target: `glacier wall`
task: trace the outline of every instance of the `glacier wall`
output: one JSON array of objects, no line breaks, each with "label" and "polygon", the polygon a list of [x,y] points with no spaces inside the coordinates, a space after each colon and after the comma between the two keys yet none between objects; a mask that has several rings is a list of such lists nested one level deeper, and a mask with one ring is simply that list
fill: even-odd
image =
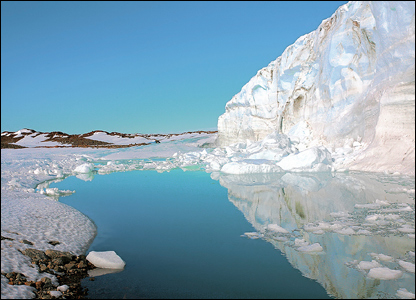
[{"label": "glacier wall", "polygon": [[224,114],[219,117],[217,145],[222,147],[237,143],[262,140],[268,135],[274,132],[285,134],[292,140],[302,141],[306,148],[317,145],[324,146],[331,152],[347,143],[359,142],[364,146],[361,154],[348,162],[347,168],[368,171],[382,171],[414,173],[415,156],[415,4],[411,1],[390,2],[386,1],[354,1],[341,6],[331,17],[323,21],[316,30],[297,39],[295,43],[286,48],[282,55],[258,72],[226,105]]}]

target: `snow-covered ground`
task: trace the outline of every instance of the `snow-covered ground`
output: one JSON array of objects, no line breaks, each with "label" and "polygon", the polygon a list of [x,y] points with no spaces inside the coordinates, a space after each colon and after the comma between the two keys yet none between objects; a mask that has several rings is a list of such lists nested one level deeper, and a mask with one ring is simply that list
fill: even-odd
[{"label": "snow-covered ground", "polygon": [[[85,253],[95,236],[97,229],[93,221],[86,216],[71,207],[56,201],[60,195],[66,195],[75,191],[62,191],[48,187],[51,181],[62,181],[65,177],[74,175],[83,180],[91,180],[93,172],[105,173],[141,169],[157,169],[166,170],[166,160],[159,160],[171,156],[175,153],[184,152],[201,151],[200,145],[214,142],[216,134],[185,134],[176,136],[170,141],[146,146],[117,149],[71,148],[41,148],[1,149],[1,236],[5,238],[1,240],[1,272],[17,272],[22,273],[30,280],[37,281],[46,276],[51,278],[57,284],[56,278],[49,274],[39,272],[38,268],[31,265],[30,259],[18,251],[28,248],[43,250],[52,249],[72,252],[77,255]],[[25,285],[9,285],[5,276],[1,275],[1,298],[34,298],[33,288]],[[60,241],[59,245],[53,246],[48,241]],[[25,244],[23,240],[30,241],[33,245]]]}]

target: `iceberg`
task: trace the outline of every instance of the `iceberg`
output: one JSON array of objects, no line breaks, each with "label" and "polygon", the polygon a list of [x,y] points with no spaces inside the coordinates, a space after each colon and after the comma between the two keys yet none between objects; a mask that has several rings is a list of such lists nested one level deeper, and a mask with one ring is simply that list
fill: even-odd
[{"label": "iceberg", "polygon": [[[239,143],[255,142],[266,140],[268,135],[275,133],[285,135],[297,144],[299,150],[320,146],[327,148],[335,161],[334,168],[366,171],[414,174],[415,154],[415,3],[408,1],[397,2],[359,1],[344,4],[329,18],[323,21],[316,30],[299,38],[275,60],[261,70],[225,105],[225,113],[218,118],[218,131],[217,146],[224,147]],[[278,164],[286,170],[301,157],[291,156]],[[311,167],[305,164],[300,167],[321,171],[332,166],[326,164]],[[266,149],[262,149],[263,155],[258,152],[255,156],[275,160]]]}]

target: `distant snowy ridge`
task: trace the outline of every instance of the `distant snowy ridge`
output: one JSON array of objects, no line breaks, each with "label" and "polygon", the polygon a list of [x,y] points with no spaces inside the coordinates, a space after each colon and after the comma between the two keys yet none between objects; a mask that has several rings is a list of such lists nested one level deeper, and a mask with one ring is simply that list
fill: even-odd
[{"label": "distant snowy ridge", "polygon": [[316,30],[299,38],[294,44],[286,48],[282,55],[260,70],[226,105],[226,112],[219,117],[217,145],[223,147],[239,143],[241,149],[254,142],[261,141],[274,132],[287,136],[299,150],[320,146],[327,148],[332,156],[339,156],[341,149],[348,147],[355,152],[353,157],[346,155],[344,160],[337,168],[379,172],[384,171],[414,174],[415,160],[415,5],[413,1],[388,2],[384,1],[352,1],[342,6],[329,18],[323,21]]},{"label": "distant snowy ridge", "polygon": [[216,132],[210,131],[202,131],[186,132],[178,134],[130,134],[114,132],[109,132],[98,130],[83,134],[68,134],[57,131],[46,133],[24,128],[18,131],[14,132],[5,131],[1,133],[1,148],[48,147],[92,147],[113,148],[137,146],[141,146],[149,144],[183,139],[210,134]]}]

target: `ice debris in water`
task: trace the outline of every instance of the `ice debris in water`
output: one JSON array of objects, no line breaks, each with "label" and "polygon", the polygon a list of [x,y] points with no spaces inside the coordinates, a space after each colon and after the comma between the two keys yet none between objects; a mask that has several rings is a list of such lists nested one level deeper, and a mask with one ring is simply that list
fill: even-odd
[{"label": "ice debris in water", "polygon": [[310,245],[304,246],[300,246],[302,247],[297,248],[298,251],[311,253],[316,252],[322,252],[323,250],[322,246],[318,243],[315,243]]},{"label": "ice debris in water", "polygon": [[65,196],[73,194],[76,191],[66,190],[60,190],[57,188],[47,188],[43,189],[40,189],[39,192],[40,194],[44,194],[50,196]]},{"label": "ice debris in water", "polygon": [[415,294],[411,292],[410,292],[405,288],[401,288],[397,290],[396,295],[398,298],[403,299],[415,299]]},{"label": "ice debris in water", "polygon": [[117,255],[115,251],[92,251],[87,255],[86,259],[90,262],[95,266],[99,268],[118,269],[123,269],[125,265],[125,262]]},{"label": "ice debris in water", "polygon": [[376,259],[382,261],[391,262],[395,259],[392,257],[384,254],[370,253],[371,256]]},{"label": "ice debris in water", "polygon": [[303,246],[308,246],[309,244],[309,242],[308,242],[303,239],[295,238],[294,245],[298,247]]},{"label": "ice debris in water", "polygon": [[362,261],[358,263],[357,267],[362,270],[368,270],[373,268],[382,267],[382,265],[376,261],[374,260],[370,261],[372,262],[366,261]]},{"label": "ice debris in water", "polygon": [[408,272],[415,273],[415,264],[413,263],[407,262],[402,260],[398,260],[398,264],[404,269]]},{"label": "ice debris in water", "polygon": [[245,236],[251,239],[258,239],[263,237],[264,235],[260,233],[256,232],[246,232],[241,236]]},{"label": "ice debris in water", "polygon": [[86,163],[82,164],[78,166],[74,169],[74,172],[81,173],[88,173],[92,171],[93,169],[94,171],[94,165],[91,163]]},{"label": "ice debris in water", "polygon": [[276,224],[268,224],[267,229],[274,232],[284,233],[288,233],[290,232]]},{"label": "ice debris in water", "polygon": [[403,274],[403,272],[399,270],[393,270],[389,268],[385,267],[375,267],[377,268],[372,268],[367,275],[370,278],[384,280],[392,280],[400,278]]}]

